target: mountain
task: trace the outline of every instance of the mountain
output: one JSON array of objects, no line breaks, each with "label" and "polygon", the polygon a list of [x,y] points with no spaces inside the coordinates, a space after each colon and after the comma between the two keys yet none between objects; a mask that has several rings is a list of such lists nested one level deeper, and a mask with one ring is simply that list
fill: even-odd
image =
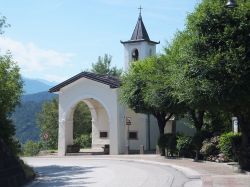
[{"label": "mountain", "polygon": [[35,79],[23,78],[24,84],[24,94],[32,94],[40,92],[48,91],[49,89],[55,85],[56,85],[56,83],[47,81],[45,80],[39,79]]},{"label": "mountain", "polygon": [[49,89],[55,85],[57,84],[55,83],[40,79],[35,79],[23,78],[24,84],[24,94],[21,99],[21,103],[20,105],[16,107],[15,111],[12,115],[12,119],[14,124],[15,124],[16,130],[16,136],[18,140],[22,143],[24,143],[28,140],[32,140],[36,141],[39,140],[39,130],[37,127],[36,122],[36,118],[37,114],[41,111],[43,103],[57,97],[56,95],[48,92]]},{"label": "mountain", "polygon": [[46,101],[51,100],[55,97],[55,94],[54,94],[47,92],[39,92],[39,93],[24,95],[22,96],[21,101],[23,103],[32,102],[32,101],[37,103]]},{"label": "mountain", "polygon": [[41,111],[43,103],[57,97],[56,95],[51,93],[45,92],[41,92],[39,93],[24,95],[22,96],[21,103],[19,106],[17,106],[15,111],[12,115],[12,119],[16,127],[16,136],[18,140],[22,143],[24,143],[28,140],[32,140],[36,141],[39,140],[39,130],[37,127],[36,122],[36,118],[37,114]]},{"label": "mountain", "polygon": [[58,83],[45,80],[41,79],[34,79],[36,80],[43,83],[52,87],[58,84]]}]

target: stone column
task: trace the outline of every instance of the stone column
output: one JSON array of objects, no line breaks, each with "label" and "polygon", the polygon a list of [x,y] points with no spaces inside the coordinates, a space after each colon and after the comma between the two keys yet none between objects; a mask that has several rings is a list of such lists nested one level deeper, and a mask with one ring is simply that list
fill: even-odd
[{"label": "stone column", "polygon": [[119,144],[119,136],[118,138],[119,128],[117,122],[117,118],[109,120],[110,132],[110,153],[111,155],[115,155],[119,154],[118,146]]},{"label": "stone column", "polygon": [[66,150],[66,146],[65,131],[65,119],[61,118],[63,119],[60,119],[60,114],[59,116],[59,122],[58,137],[58,155],[61,156],[65,156]]},{"label": "stone column", "polygon": [[67,149],[67,145],[73,145],[73,121],[74,120],[70,119],[66,121],[65,126],[65,131],[66,143],[66,147]]}]

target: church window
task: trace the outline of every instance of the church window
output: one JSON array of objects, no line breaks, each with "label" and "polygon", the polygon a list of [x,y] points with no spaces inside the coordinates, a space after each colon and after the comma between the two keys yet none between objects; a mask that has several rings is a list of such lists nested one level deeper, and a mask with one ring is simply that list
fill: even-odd
[{"label": "church window", "polygon": [[107,138],[108,136],[108,132],[106,131],[101,131],[100,134],[100,138]]},{"label": "church window", "polygon": [[132,59],[133,61],[137,61],[139,58],[139,54],[138,49],[134,49],[132,53]]},{"label": "church window", "polygon": [[129,139],[132,140],[137,140],[138,139],[138,135],[137,131],[130,131],[129,134]]}]

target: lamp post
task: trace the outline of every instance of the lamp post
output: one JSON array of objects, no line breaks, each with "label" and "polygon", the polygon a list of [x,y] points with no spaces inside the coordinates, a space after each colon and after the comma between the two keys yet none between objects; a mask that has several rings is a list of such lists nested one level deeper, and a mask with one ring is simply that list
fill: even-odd
[{"label": "lamp post", "polygon": [[[233,9],[237,7],[237,4],[235,0],[228,0],[228,1],[225,6],[226,8]],[[237,117],[232,117],[233,128],[233,132],[236,133],[238,133],[238,121]]]},{"label": "lamp post", "polygon": [[233,8],[237,7],[237,4],[235,0],[228,0],[228,1],[225,6],[227,8]]}]

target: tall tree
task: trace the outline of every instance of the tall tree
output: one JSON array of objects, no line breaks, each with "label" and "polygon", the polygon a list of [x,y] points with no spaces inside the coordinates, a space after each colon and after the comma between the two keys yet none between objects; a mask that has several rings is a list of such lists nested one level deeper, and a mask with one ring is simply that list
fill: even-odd
[{"label": "tall tree", "polygon": [[87,105],[83,102],[79,102],[76,107],[73,116],[73,126],[74,124],[73,133],[73,137],[75,138],[80,136],[83,134],[85,134],[90,135],[92,131],[92,123],[91,121],[92,119],[90,111]]},{"label": "tall tree", "polygon": [[45,102],[42,107],[42,111],[37,115],[37,124],[40,130],[40,137],[43,144],[47,146],[47,148],[53,149],[57,149],[58,141],[58,103],[57,99],[53,99],[52,101]]},{"label": "tall tree", "polygon": [[208,0],[203,0],[201,4],[197,7],[193,13],[188,16],[186,29],[182,34],[185,39],[182,47],[183,51],[179,51],[179,61],[182,73],[179,73],[180,77],[177,82],[180,85],[179,94],[184,100],[200,109],[216,110],[218,109],[233,113],[239,119],[239,123],[242,134],[242,142],[240,154],[240,166],[245,169],[250,169],[250,99],[249,95],[250,89],[249,85],[250,75],[250,16],[249,12],[250,8],[250,2],[242,0],[237,1],[239,5],[235,10],[229,10],[224,7],[224,1],[216,0],[212,1]]},{"label": "tall tree", "polygon": [[196,130],[196,131],[200,131],[204,126],[204,118],[205,112],[208,108],[205,99],[204,103],[200,100],[203,95],[204,88],[202,82],[196,79],[191,79],[193,78],[186,75],[189,73],[188,65],[195,59],[193,56],[190,56],[190,51],[191,51],[189,43],[192,39],[187,31],[177,32],[176,36],[170,45],[165,48],[165,56],[167,56],[172,63],[171,66],[171,70],[169,76],[170,82],[168,83],[172,85],[172,96],[176,99],[181,103],[186,106],[187,113],[187,117],[191,119]]},{"label": "tall tree", "polygon": [[107,54],[105,54],[104,57],[99,56],[97,61],[96,63],[92,63],[92,67],[91,72],[96,73],[102,75],[107,75],[111,76],[120,77],[122,73],[122,69],[118,69],[116,66],[112,67],[111,66],[112,56]]},{"label": "tall tree", "polygon": [[0,136],[6,144],[10,146],[15,152],[15,146],[16,142],[14,138],[15,132],[15,128],[10,118],[10,114],[14,111],[16,105],[19,104],[20,99],[22,92],[22,85],[23,85],[19,71],[19,67],[16,64],[12,59],[10,55],[3,55],[5,56],[0,56]]},{"label": "tall tree", "polygon": [[128,71],[122,78],[121,95],[121,101],[127,105],[136,112],[141,113],[151,114],[157,119],[160,136],[163,136],[166,123],[173,115],[174,113],[181,112],[185,107],[176,100],[171,96],[171,86],[168,82],[168,78],[170,63],[166,58],[155,56],[153,56],[137,62],[132,64],[131,68]]},{"label": "tall tree", "polygon": [[[22,186],[25,182],[30,181],[33,177],[33,171],[27,166],[19,159],[17,154],[20,150],[19,144],[14,137],[15,133],[15,128],[12,122],[11,118],[11,114],[14,110],[17,104],[19,104],[22,92],[23,83],[19,72],[19,68],[12,58],[10,54],[6,54],[4,55],[0,54],[0,164],[1,176],[6,175],[3,177],[7,180],[1,180],[1,186],[10,186],[11,184],[15,186]],[[3,32],[3,28],[10,26],[6,22],[6,18],[0,16],[0,36]]]}]

